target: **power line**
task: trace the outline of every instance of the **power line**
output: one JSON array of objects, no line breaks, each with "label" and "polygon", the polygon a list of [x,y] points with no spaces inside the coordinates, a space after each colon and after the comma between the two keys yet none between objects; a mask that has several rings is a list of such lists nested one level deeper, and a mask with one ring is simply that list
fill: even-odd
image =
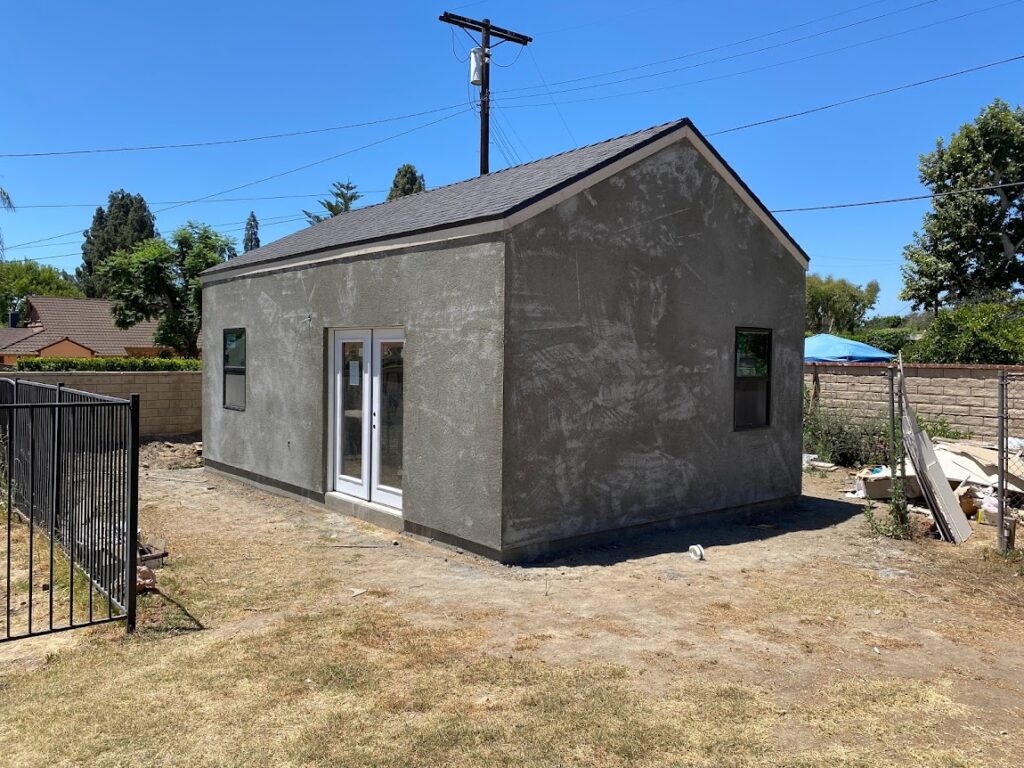
[{"label": "power line", "polygon": [[964,189],[953,190],[929,194],[850,203],[790,208],[774,209],[770,212],[774,214],[845,209],[901,203],[906,202],[940,198],[965,194],[994,191],[1002,189],[1024,186],[1024,182],[1013,182],[1009,183]]},{"label": "power line", "polygon": [[578,148],[580,146],[569,126],[558,104],[554,98],[547,84],[536,58],[530,50],[530,58],[538,74],[545,86],[551,104],[555,109],[559,117],[562,124],[574,145]]},{"label": "power line", "polygon": [[[1008,183],[928,194],[849,203],[791,208],[772,209],[770,213],[777,214],[799,212],[811,212],[894,204],[966,194],[991,191],[1024,186],[1024,181]],[[261,220],[260,227],[270,227],[305,220],[305,216],[296,216],[279,221]],[[22,259],[21,261],[34,261],[51,260],[81,255],[78,251],[70,253]],[[225,232],[243,231],[244,227],[239,227]]]},{"label": "power line", "polygon": [[836,108],[842,106],[876,97],[906,90],[1007,64],[1024,60],[1024,55],[1018,55],[1009,58],[910,83],[834,102],[824,105],[792,113],[716,131],[707,135],[712,136],[717,136],[796,118]]},{"label": "power line", "polygon": [[[268,201],[273,200],[315,198],[322,197],[330,192],[317,192],[319,193],[231,198],[221,198],[205,201],[211,203],[238,202]],[[18,205],[19,210],[28,209],[74,208],[90,208],[103,207],[106,203],[60,203],[58,204],[38,204]],[[172,200],[168,201],[153,201],[151,205],[169,205],[186,202],[182,200]],[[384,189],[375,189],[373,190],[360,190],[360,194],[364,195],[383,193],[389,191]]]},{"label": "power line", "polygon": [[[329,162],[334,160],[381,144],[440,123],[469,111],[465,107],[460,111],[369,143],[284,171],[233,187],[192,199],[176,203],[152,212],[161,213],[183,206],[205,201],[211,198],[253,186]],[[19,248],[37,243],[48,242],[72,235],[78,234],[81,230],[77,229],[72,231],[11,246],[9,248]]]},{"label": "power line", "polygon": [[518,142],[521,147],[526,154],[531,160],[534,157],[532,153],[508,116],[497,105],[495,108],[495,115],[502,119],[508,129]]},{"label": "power line", "polygon": [[0,158],[28,158],[149,151],[207,147],[238,144],[325,133],[384,124],[438,113],[460,108],[462,104],[456,104],[409,114],[355,123],[318,128],[230,139],[151,145],[32,152],[0,153]]},{"label": "power line", "polygon": [[[1008,0],[1004,2],[895,32],[831,49],[772,63],[704,78],[650,88],[574,99],[564,99],[559,103],[566,104],[581,103],[647,94],[724,80],[748,74],[765,71],[792,64],[810,60],[857,48],[931,28],[1004,7],[1022,2],[1022,0]],[[608,86],[624,81],[616,81],[616,83],[605,83],[549,92],[549,96]],[[503,96],[495,97],[494,101],[521,100],[543,96],[539,93],[514,96]],[[545,102],[535,102],[528,104],[506,104],[503,106],[517,108],[546,106]],[[635,77],[630,80],[657,77],[667,72],[661,72]],[[705,65],[702,63],[668,71],[673,72]]]},{"label": "power line", "polygon": [[[33,257],[28,257],[12,260],[19,262],[53,260],[77,256],[81,256],[81,251],[75,251],[61,254]],[[260,222],[260,228],[271,227],[307,220],[304,215],[295,217],[285,220],[272,222],[268,223]],[[241,232],[246,227],[242,226],[222,231],[221,233],[236,232]]]},{"label": "power line", "polygon": [[[905,84],[845,99],[800,111],[740,125],[709,133],[708,136],[718,136],[797,118],[829,110],[861,101],[939,82],[957,77],[1024,60],[1024,54]],[[358,148],[262,179],[200,198],[181,202],[155,212],[163,212],[172,208],[197,202],[222,194],[295,172],[339,157],[437,123],[468,111],[463,108],[462,112],[428,123],[368,145]],[[20,248],[37,243],[48,242],[79,233],[80,229],[74,231],[11,246],[7,250]]]},{"label": "power line", "polygon": [[[700,55],[715,52],[811,25],[815,23],[878,4],[884,0],[879,0],[844,11],[748,38],[655,61],[623,68],[552,82],[506,89],[502,93],[547,89],[551,86],[564,85],[626,73],[674,62]],[[858,21],[820,31],[812,34],[753,50],[718,59],[711,60],[695,66],[700,66],[775,49],[865,24],[938,2],[940,0],[923,0],[916,4]]]},{"label": "power line", "polygon": [[[79,237],[68,241],[38,243],[29,245],[25,245],[14,247],[11,249],[25,250],[67,245],[80,242],[82,233],[79,231]],[[286,219],[291,219],[298,214],[292,213],[258,219],[260,224],[281,223],[276,220]],[[246,220],[237,220],[235,221],[216,223],[208,225],[214,228],[244,224]],[[304,218],[304,215],[298,218]]]}]

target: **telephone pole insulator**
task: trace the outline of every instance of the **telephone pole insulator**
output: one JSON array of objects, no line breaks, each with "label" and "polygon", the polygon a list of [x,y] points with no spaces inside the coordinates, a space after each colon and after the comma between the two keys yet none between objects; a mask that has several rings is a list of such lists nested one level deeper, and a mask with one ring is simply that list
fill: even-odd
[{"label": "telephone pole insulator", "polygon": [[479,32],[481,37],[479,46],[480,52],[475,57],[476,49],[471,53],[471,84],[480,86],[480,175],[489,174],[489,125],[490,103],[490,45],[492,37],[524,46],[533,41],[531,37],[492,25],[489,19],[477,20],[446,12],[438,18],[442,22],[471,31]]}]

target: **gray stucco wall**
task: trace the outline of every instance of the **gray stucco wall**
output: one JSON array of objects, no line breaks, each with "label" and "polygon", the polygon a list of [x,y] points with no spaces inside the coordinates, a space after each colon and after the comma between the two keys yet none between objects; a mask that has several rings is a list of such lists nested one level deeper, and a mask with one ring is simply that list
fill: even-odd
[{"label": "gray stucco wall", "polygon": [[[503,548],[507,549],[648,522],[799,495],[804,283],[804,269],[687,141],[668,148],[511,230],[506,239],[506,312]],[[733,431],[734,333],[738,325],[773,329],[772,423],[768,429]]]},{"label": "gray stucco wall", "polygon": [[[456,248],[398,252],[349,259],[326,265],[207,285],[204,291],[203,319],[204,377],[204,454],[215,462],[319,495],[326,491],[326,329],[402,327],[405,332],[404,519],[496,548],[500,546],[504,279],[501,241],[476,241]],[[222,408],[222,331],[230,326],[247,329],[247,404],[244,413]]]}]

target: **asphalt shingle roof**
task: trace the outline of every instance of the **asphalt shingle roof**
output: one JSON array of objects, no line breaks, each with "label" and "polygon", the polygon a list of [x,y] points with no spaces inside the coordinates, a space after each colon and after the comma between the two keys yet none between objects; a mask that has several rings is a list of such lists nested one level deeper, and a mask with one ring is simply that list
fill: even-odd
[{"label": "asphalt shingle roof", "polygon": [[[126,356],[128,347],[154,347],[153,335],[156,329],[157,322],[143,322],[129,329],[123,330],[116,327],[112,318],[110,302],[106,300],[57,297],[30,296],[26,299],[33,309],[39,326],[13,330],[31,331],[31,335],[7,342],[0,352],[10,354],[32,355],[44,348],[64,339],[68,339],[91,350],[98,356]],[[0,336],[0,344],[5,340]]]},{"label": "asphalt shingle roof", "polygon": [[294,256],[504,217],[556,191],[683,126],[692,124],[685,118],[605,141],[392,201],[357,209],[292,234],[209,269],[203,274],[210,274]]}]

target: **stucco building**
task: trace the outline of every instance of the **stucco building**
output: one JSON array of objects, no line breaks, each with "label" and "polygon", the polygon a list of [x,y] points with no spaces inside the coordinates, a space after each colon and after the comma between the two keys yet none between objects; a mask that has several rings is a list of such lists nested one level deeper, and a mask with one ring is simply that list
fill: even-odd
[{"label": "stucco building", "polygon": [[203,276],[204,454],[209,467],[391,527],[423,534],[498,558],[515,559],[596,534],[717,511],[788,503],[799,495],[805,254],[688,120],[681,120],[466,181],[337,216],[213,268]]}]

